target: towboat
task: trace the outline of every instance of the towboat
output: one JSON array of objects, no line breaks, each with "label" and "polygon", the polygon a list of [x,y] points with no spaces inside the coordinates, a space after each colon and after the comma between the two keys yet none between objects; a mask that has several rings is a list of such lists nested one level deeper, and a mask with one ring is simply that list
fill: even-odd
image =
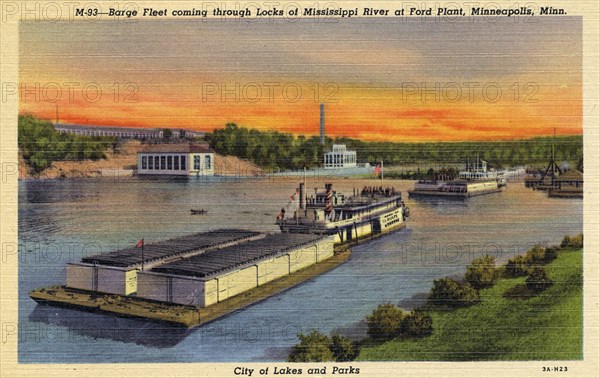
[{"label": "towboat", "polygon": [[315,193],[309,197],[305,191],[305,185],[301,183],[295,193],[291,196],[287,208],[282,208],[277,218],[277,224],[283,233],[306,233],[334,235],[334,244],[343,244],[356,242],[406,227],[405,222],[409,214],[409,209],[402,199],[402,195],[392,187],[365,187],[361,190],[355,189],[350,197],[333,190],[332,184],[326,184],[324,190],[318,191],[315,187]]}]

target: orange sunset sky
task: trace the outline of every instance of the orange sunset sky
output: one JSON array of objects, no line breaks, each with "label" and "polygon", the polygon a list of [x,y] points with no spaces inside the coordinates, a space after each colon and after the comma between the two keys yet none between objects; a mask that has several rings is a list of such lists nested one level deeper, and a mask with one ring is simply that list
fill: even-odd
[{"label": "orange sunset sky", "polygon": [[326,131],[328,136],[348,136],[367,140],[412,141],[505,140],[547,135],[582,133],[582,22],[580,17],[538,17],[531,24],[509,18],[454,21],[427,19],[341,19],[334,22],[253,20],[166,21],[22,23],[20,29],[20,112],[55,120],[58,107],[58,122],[91,125],[111,125],[135,127],[167,127],[211,131],[231,121],[246,127],[316,136],[319,130],[319,102],[326,102]]}]

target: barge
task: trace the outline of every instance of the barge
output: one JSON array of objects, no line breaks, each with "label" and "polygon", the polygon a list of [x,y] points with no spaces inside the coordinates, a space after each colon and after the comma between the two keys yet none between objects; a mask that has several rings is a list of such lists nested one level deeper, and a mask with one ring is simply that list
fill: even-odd
[{"label": "barge", "polygon": [[408,191],[410,197],[429,196],[438,196],[460,198],[465,198],[494,193],[501,192],[502,188],[498,184],[497,180],[473,180],[475,181],[460,179],[446,181],[442,180],[419,180],[415,185],[414,189]]},{"label": "barge", "polygon": [[472,165],[467,161],[464,171],[459,172],[457,179],[443,180],[438,179],[430,180],[419,180],[415,185],[413,190],[408,191],[410,197],[425,196],[437,196],[459,198],[465,198],[494,193],[502,191],[502,187],[506,186],[507,179],[504,171],[492,171],[488,170],[486,161],[478,159]]},{"label": "barge", "polygon": [[245,307],[261,301],[335,268],[346,261],[350,254],[349,250],[337,251],[334,256],[318,264],[312,265],[269,282],[207,307],[197,307],[150,300],[131,295],[125,296],[75,289],[64,286],[53,286],[34,290],[28,294],[32,299],[41,304],[80,310],[93,313],[104,313],[126,318],[134,318],[168,324],[185,328],[193,328],[207,323]]},{"label": "barge", "polygon": [[309,197],[305,192],[305,186],[302,182],[288,203],[288,211],[284,208],[280,211],[276,223],[283,233],[293,233],[327,235],[333,236],[335,245],[359,242],[360,240],[377,236],[405,227],[405,222],[409,214],[409,209],[405,204],[400,193],[393,188],[373,187],[364,187],[361,191],[355,190],[350,197],[333,190],[333,184],[328,183],[322,191],[315,190],[315,194]]},{"label": "barge", "polygon": [[67,264],[66,285],[33,290],[28,295],[38,303],[79,309],[95,312],[103,312],[125,317],[135,317],[192,327],[200,325],[276,294],[336,267],[348,258],[350,251],[344,248],[334,248],[333,236],[309,234],[267,233],[237,229],[225,229],[189,235],[144,245],[143,238],[137,245],[115,251],[83,257],[80,261]]}]

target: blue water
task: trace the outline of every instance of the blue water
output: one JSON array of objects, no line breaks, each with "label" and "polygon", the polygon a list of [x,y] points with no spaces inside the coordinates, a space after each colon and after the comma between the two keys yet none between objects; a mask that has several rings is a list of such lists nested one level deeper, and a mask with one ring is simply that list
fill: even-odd
[{"label": "blue water", "polygon": [[[419,303],[435,278],[462,274],[472,258],[488,253],[495,255],[499,263],[537,243],[556,244],[567,234],[581,233],[583,227],[582,200],[548,199],[544,193],[528,190],[520,183],[510,184],[505,192],[465,200],[405,200],[411,209],[411,217],[406,229],[355,247],[349,261],[334,270],[257,304],[193,330],[185,330],[151,322],[38,305],[27,296],[28,291],[43,286],[65,283],[65,263],[93,254],[135,244],[142,237],[148,242],[200,231],[228,227],[238,227],[277,232],[273,223],[280,208],[286,204],[295,187],[295,179],[202,179],[166,180],[129,178],[108,180],[22,181],[19,187],[19,363],[144,362],[211,362],[284,361],[290,348],[297,342],[296,334],[314,328],[326,333],[336,330],[356,339],[364,335],[363,319],[380,303],[389,301],[408,309]],[[374,182],[331,178],[336,189],[348,192]],[[394,181],[394,185],[405,193],[413,183]],[[191,207],[208,210],[205,216],[190,216]],[[309,177],[308,188],[324,185]]]}]

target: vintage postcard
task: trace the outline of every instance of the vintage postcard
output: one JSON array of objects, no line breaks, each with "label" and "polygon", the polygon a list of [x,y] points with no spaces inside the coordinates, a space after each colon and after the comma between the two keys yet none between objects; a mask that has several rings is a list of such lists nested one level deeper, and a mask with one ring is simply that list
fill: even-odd
[{"label": "vintage postcard", "polygon": [[1,273],[2,376],[175,376],[179,377],[494,376],[598,376],[599,250],[598,3],[555,1],[541,3],[346,1],[247,2],[176,1],[170,2],[2,1],[2,124],[2,254]]}]

